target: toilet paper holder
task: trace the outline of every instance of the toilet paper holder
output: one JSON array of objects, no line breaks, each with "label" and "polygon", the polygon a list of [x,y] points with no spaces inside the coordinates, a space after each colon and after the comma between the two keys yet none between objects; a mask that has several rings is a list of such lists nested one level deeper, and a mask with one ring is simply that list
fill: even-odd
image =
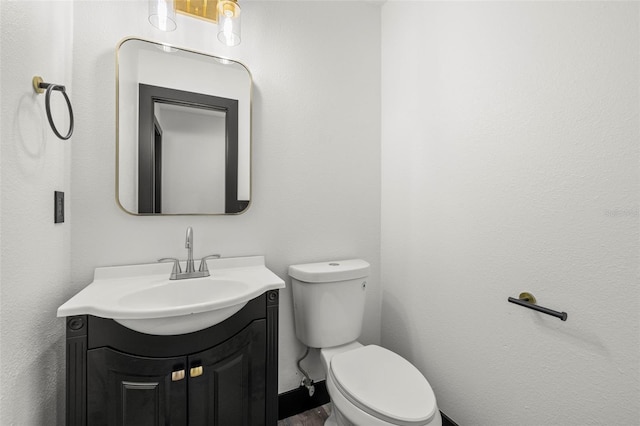
[{"label": "toilet paper holder", "polygon": [[568,314],[565,312],[561,312],[537,305],[536,299],[531,293],[525,292],[521,292],[518,299],[512,297],[508,297],[508,302],[512,303],[550,315],[558,318],[566,322]]}]

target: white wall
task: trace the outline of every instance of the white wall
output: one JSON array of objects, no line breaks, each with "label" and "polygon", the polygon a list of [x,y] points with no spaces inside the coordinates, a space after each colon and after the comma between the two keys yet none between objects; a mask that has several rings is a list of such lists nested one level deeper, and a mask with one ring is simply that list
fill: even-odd
[{"label": "white wall", "polygon": [[[68,142],[57,139],[49,127],[44,109],[44,95],[36,95],[31,84],[32,77],[40,74],[46,81],[65,85],[74,106],[77,94],[72,83],[72,4],[65,2],[22,2],[0,1],[0,30],[1,70],[0,89],[2,102],[0,114],[1,130],[1,234],[0,350],[1,362],[0,424],[21,426],[63,424],[64,413],[60,408],[64,400],[64,357],[63,322],[55,318],[56,309],[65,299],[70,280],[70,230],[72,221],[70,207],[69,163],[71,146],[82,141],[74,135]],[[65,103],[58,92],[52,95],[53,114],[59,130],[65,133],[68,127]],[[55,190],[64,191],[67,202],[65,224],[53,224],[53,195]]]},{"label": "white wall", "polygon": [[[638,249],[639,245],[639,105],[640,5],[636,2],[387,2],[382,9],[382,342],[414,362],[432,383],[441,409],[461,425],[636,425],[640,422]],[[542,305],[569,313],[566,322],[507,303],[507,297],[531,291]]]},{"label": "white wall", "polygon": [[[147,23],[146,2],[76,2],[74,10],[74,90],[77,109],[77,126],[71,168],[73,186],[72,283],[56,289],[67,298],[89,283],[96,266],[149,262],[168,256],[185,258],[184,239],[187,226],[194,226],[195,256],[220,253],[224,256],[264,254],[269,267],[290,285],[286,272],[289,264],[356,257],[367,259],[373,266],[363,341],[379,341],[380,142],[380,4],[348,2],[243,2],[243,43],[235,49],[222,46],[216,39],[215,26],[179,15],[177,31],[166,34],[155,30]],[[115,46],[124,36],[138,36],[238,60],[248,66],[253,78],[253,180],[252,203],[247,213],[232,216],[176,217],[133,217],[120,210],[115,203]],[[294,336],[290,288],[281,291],[280,328],[280,392],[298,387],[301,378],[295,371],[295,359],[303,353]],[[316,378],[321,378],[321,367],[315,355],[310,368]],[[333,31],[327,31],[327,22],[332,22]]]}]

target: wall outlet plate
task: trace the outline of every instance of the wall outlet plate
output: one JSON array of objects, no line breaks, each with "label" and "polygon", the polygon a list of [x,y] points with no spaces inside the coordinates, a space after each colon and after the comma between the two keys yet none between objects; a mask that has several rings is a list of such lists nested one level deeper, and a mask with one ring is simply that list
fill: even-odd
[{"label": "wall outlet plate", "polygon": [[54,191],[54,223],[64,223],[64,192],[58,191]]}]

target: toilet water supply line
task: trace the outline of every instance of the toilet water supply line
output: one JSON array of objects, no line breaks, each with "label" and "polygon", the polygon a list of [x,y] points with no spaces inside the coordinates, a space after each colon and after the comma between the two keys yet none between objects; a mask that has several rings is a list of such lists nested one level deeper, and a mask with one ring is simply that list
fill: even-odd
[{"label": "toilet water supply line", "polygon": [[304,379],[302,381],[300,386],[303,386],[307,388],[310,397],[312,397],[315,391],[315,387],[314,386],[313,381],[309,376],[307,372],[301,367],[301,361],[307,357],[309,353],[309,347],[305,346],[306,349],[304,354],[301,358],[297,360],[297,367],[300,372],[304,375]]}]

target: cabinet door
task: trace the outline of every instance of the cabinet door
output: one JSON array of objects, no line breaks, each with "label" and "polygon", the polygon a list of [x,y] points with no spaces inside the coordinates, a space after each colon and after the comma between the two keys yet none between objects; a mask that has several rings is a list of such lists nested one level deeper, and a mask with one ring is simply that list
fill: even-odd
[{"label": "cabinet door", "polygon": [[88,426],[187,426],[186,397],[187,380],[184,372],[186,358],[151,358],[139,357],[121,353],[107,348],[100,348],[87,351],[87,410]]},{"label": "cabinet door", "polygon": [[266,320],[256,320],[236,335],[218,346],[189,357],[189,426],[256,426],[265,425],[266,409],[265,405],[266,347]]}]

